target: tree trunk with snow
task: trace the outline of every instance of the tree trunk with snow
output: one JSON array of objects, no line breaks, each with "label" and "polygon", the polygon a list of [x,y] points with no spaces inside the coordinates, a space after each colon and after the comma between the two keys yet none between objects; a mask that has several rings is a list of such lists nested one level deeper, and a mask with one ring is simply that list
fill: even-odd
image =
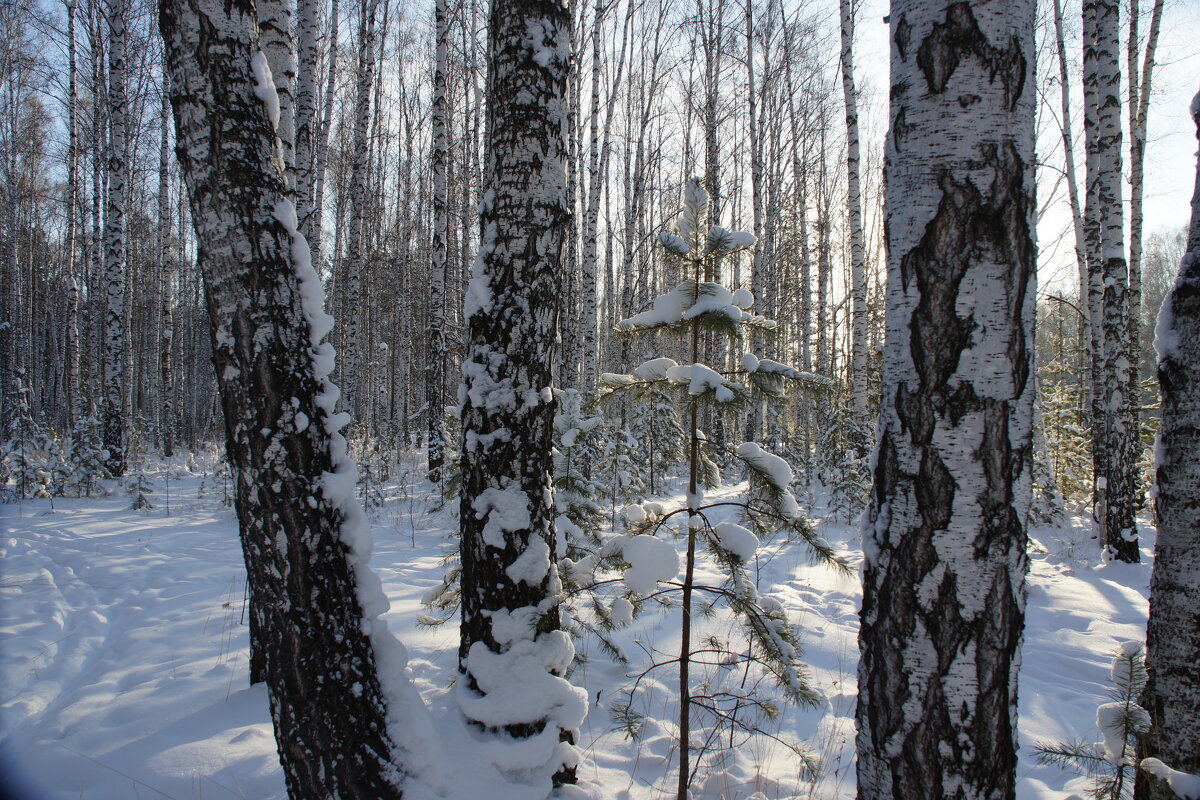
[{"label": "tree trunk with snow", "polygon": [[332,124],[337,74],[339,21],[339,0],[332,0],[330,6],[329,43],[324,101],[320,125],[315,131],[316,140],[313,146],[312,205],[302,218],[304,227],[302,233],[310,244],[314,265],[319,271],[322,267],[322,249],[324,198],[329,137]]},{"label": "tree trunk with snow", "polygon": [[1078,310],[1080,314],[1078,333],[1081,345],[1086,348],[1091,332],[1090,322],[1088,252],[1075,163],[1075,142],[1072,122],[1070,80],[1064,32],[1062,0],[1054,0],[1053,17],[1060,89],[1061,126],[1067,195],[1072,215],[1072,223],[1079,288]]},{"label": "tree trunk with snow", "polygon": [[[1149,679],[1141,704],[1148,709],[1155,727],[1144,741],[1140,757],[1155,756],[1177,771],[1200,775],[1200,546],[1200,166],[1198,162],[1187,248],[1176,282],[1163,303],[1157,328],[1158,373],[1162,402],[1162,421],[1157,462],[1157,508],[1158,528],[1152,577],[1146,660]],[[1137,800],[1169,800],[1175,796],[1165,783],[1139,772]],[[1200,140],[1200,94],[1195,95],[1191,109]]]},{"label": "tree trunk with snow", "polygon": [[1128,101],[1128,121],[1130,140],[1130,177],[1129,306],[1127,345],[1130,364],[1130,394],[1132,399],[1131,416],[1137,431],[1141,389],[1141,271],[1145,148],[1147,136],[1149,100],[1156,63],[1155,56],[1161,24],[1164,0],[1155,0],[1152,8],[1150,28],[1146,39],[1144,61],[1139,67],[1140,47],[1138,29],[1139,5],[1137,0],[1131,0],[1127,52],[1129,76]]},{"label": "tree trunk with snow", "polygon": [[163,0],[159,23],[166,47],[180,163],[187,186],[211,324],[213,358],[226,422],[227,452],[233,468],[237,508],[256,634],[265,653],[266,680],[283,774],[291,797],[397,798],[401,795],[380,675],[402,675],[403,660],[383,643],[395,645],[379,616],[388,606],[377,579],[369,570],[369,529],[354,499],[355,470],[338,429],[345,421],[333,409],[337,390],[326,380],[333,361],[332,348],[322,340],[333,322],[321,312],[322,290],[288,195],[274,117],[277,99],[257,34],[254,5],[246,0]]},{"label": "tree trunk with snow", "polygon": [[256,5],[260,30],[259,35],[260,47],[266,57],[278,98],[279,112],[276,133],[280,140],[286,179],[290,187],[294,189],[295,143],[295,110],[294,89],[296,78],[296,50],[292,32],[291,0],[257,0]]},{"label": "tree trunk with snow", "polygon": [[307,234],[313,194],[315,147],[319,122],[317,111],[318,64],[320,52],[320,10],[324,4],[319,0],[298,0],[296,22],[297,53],[294,135],[294,180],[295,200],[302,227]]},{"label": "tree trunk with snow", "polygon": [[[459,703],[467,717],[496,736],[494,751],[498,765],[537,773],[546,784],[574,781],[575,761],[571,730],[581,722],[586,702],[562,677],[574,654],[569,637],[560,627],[551,469],[551,441],[554,412],[551,382],[559,307],[559,273],[569,212],[564,175],[570,13],[564,1],[494,0],[490,17],[485,189],[481,210],[481,250],[469,285],[465,308],[469,335],[464,363],[461,522],[462,594]],[[526,697],[530,702],[512,703],[512,696]]]},{"label": "tree trunk with snow", "polygon": [[161,286],[159,350],[159,364],[160,394],[158,407],[160,440],[164,457],[173,456],[175,441],[174,379],[173,356],[176,269],[177,261],[172,251],[170,238],[171,226],[169,187],[169,73],[164,69],[161,87],[160,108],[160,134],[157,239],[157,256]]},{"label": "tree trunk with snow", "polygon": [[1093,343],[1101,345],[1100,396],[1100,418],[1092,423],[1101,425],[1100,460],[1096,467],[1099,510],[1102,542],[1110,556],[1129,563],[1141,560],[1134,514],[1136,440],[1130,379],[1132,365],[1128,358],[1129,274],[1124,245],[1124,217],[1122,205],[1122,145],[1120,85],[1119,14],[1118,0],[1090,0],[1091,16],[1085,7],[1084,24],[1093,26],[1090,38],[1094,43],[1094,71],[1095,125],[1085,129],[1090,135],[1088,143],[1089,199],[1095,201],[1100,235],[1098,258],[1100,278],[1099,341]]},{"label": "tree trunk with snow", "polygon": [[446,437],[443,419],[444,412],[447,351],[444,316],[445,302],[444,293],[447,261],[448,195],[447,168],[449,157],[447,122],[446,82],[448,66],[448,25],[446,0],[435,0],[435,67],[433,77],[433,92],[430,112],[432,128],[431,170],[432,176],[432,235],[428,299],[428,351],[425,368],[427,431],[427,463],[429,479],[436,483],[441,481]]},{"label": "tree trunk with snow", "polygon": [[840,0],[841,73],[847,136],[847,190],[851,277],[851,321],[850,390],[852,411],[864,424],[867,405],[867,316],[865,251],[863,234],[857,96],[854,80],[853,51],[854,25],[854,0]]},{"label": "tree trunk with snow", "polygon": [[128,415],[124,414],[123,395],[129,377],[126,373],[126,240],[125,217],[129,170],[128,157],[128,120],[126,60],[127,54],[126,19],[128,12],[125,0],[108,0],[107,11],[109,31],[108,77],[109,137],[107,156],[107,200],[104,222],[105,249],[104,266],[104,344],[103,351],[104,399],[102,424],[104,446],[108,453],[106,467],[113,476],[123,475],[126,466],[125,438]]},{"label": "tree trunk with snow", "polygon": [[[67,269],[68,301],[66,328],[66,360],[65,393],[67,428],[72,430],[81,411],[80,327],[79,322],[80,295],[78,262],[79,214],[80,204],[79,181],[77,63],[76,58],[76,0],[64,0],[67,16],[68,62],[68,170]],[[0,392],[5,388],[0,384]]]},{"label": "tree trunk with snow", "polygon": [[346,407],[358,424],[364,422],[366,405],[364,401],[363,358],[364,340],[363,330],[368,311],[361,306],[364,273],[368,270],[367,192],[369,151],[368,132],[371,116],[371,89],[374,81],[375,61],[376,12],[380,0],[361,0],[359,7],[359,49],[355,96],[353,138],[351,148],[352,162],[349,190],[350,207],[348,222],[349,231],[344,274],[346,282],[344,294],[346,305],[345,329],[343,342]]},{"label": "tree trunk with snow", "polygon": [[881,439],[877,451],[872,505],[864,525],[863,605],[861,615],[857,754],[858,798],[1013,798],[1015,782],[1018,649],[1023,625],[1026,524],[1030,495],[1035,270],[1033,1],[1023,0],[996,7],[961,1],[946,8],[910,0],[893,3],[891,14],[891,126],[887,141],[886,198],[889,261]]}]

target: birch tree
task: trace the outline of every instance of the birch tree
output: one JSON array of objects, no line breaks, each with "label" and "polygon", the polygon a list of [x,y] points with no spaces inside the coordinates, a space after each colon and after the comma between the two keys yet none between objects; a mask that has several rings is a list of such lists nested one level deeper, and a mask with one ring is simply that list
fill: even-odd
[{"label": "birch tree", "polygon": [[432,195],[432,235],[428,299],[428,331],[429,347],[425,369],[427,429],[427,465],[431,482],[440,482],[446,441],[443,419],[447,352],[444,312],[445,308],[444,290],[448,255],[448,192],[447,169],[449,157],[446,86],[449,56],[448,25],[446,0],[435,0],[435,61],[431,110],[432,137],[431,166],[433,188]]},{"label": "birch tree", "polygon": [[1033,53],[1034,3],[1028,0],[996,6],[973,2],[955,2],[947,8],[909,0],[893,3],[891,13],[891,104],[886,169],[888,280],[881,436],[877,449],[872,502],[863,528],[864,594],[861,615],[857,754],[858,796],[864,800],[901,797],[1012,798],[1016,777],[1016,681],[1024,608],[1026,520],[1029,505],[1035,276],[1033,159],[1034,131]]},{"label": "birch tree", "polygon": [[1092,230],[1089,252],[1093,360],[1099,365],[1093,368],[1093,455],[1095,479],[1095,507],[1105,554],[1123,561],[1134,562],[1141,560],[1134,514],[1136,435],[1130,379],[1132,365],[1129,359],[1129,272],[1125,254],[1122,197],[1122,145],[1120,85],[1119,10],[1117,0],[1088,0],[1084,5],[1084,30],[1085,134],[1088,158],[1087,217]]},{"label": "birch tree", "polygon": [[125,442],[127,419],[123,405],[123,392],[126,379],[126,222],[125,218],[128,175],[126,81],[126,0],[108,0],[106,11],[109,31],[108,68],[108,95],[109,137],[107,157],[107,198],[104,219],[105,252],[104,257],[104,329],[103,372],[104,379],[103,442],[108,454],[106,466],[111,475],[121,476],[125,468]]},{"label": "birch tree", "polygon": [[857,95],[854,80],[853,45],[854,35],[854,0],[839,0],[840,14],[840,59],[847,137],[847,192],[851,274],[851,336],[850,381],[851,409],[860,419],[865,416],[867,405],[867,311],[865,250],[863,234]]},{"label": "birch tree", "polygon": [[559,274],[568,217],[565,173],[570,13],[564,1],[494,0],[489,20],[486,151],[480,247],[464,307],[469,329],[460,395],[463,399],[462,491],[460,505],[462,584],[459,703],[466,716],[498,738],[493,756],[506,768],[520,767],[534,775],[541,791],[553,783],[573,782],[577,756],[570,742],[586,711],[586,696],[562,677],[574,656],[570,637],[561,628],[551,476],[554,405],[551,384],[559,306]]},{"label": "birch tree", "polygon": [[159,406],[159,432],[163,455],[169,458],[173,455],[175,440],[174,378],[173,357],[176,267],[176,261],[172,253],[170,240],[171,222],[169,180],[169,117],[170,111],[168,73],[164,67],[160,100],[160,132],[157,237],[157,257],[159,277],[161,284],[159,360],[160,401]]},{"label": "birch tree", "polygon": [[80,212],[78,126],[77,60],[76,55],[76,28],[77,0],[64,0],[67,18],[68,70],[68,145],[67,154],[68,180],[67,261],[68,283],[68,299],[65,392],[67,429],[73,429],[81,409],[79,400],[82,387],[80,376],[80,329],[79,325],[80,291],[77,269],[77,258]]},{"label": "birch tree", "polygon": [[[1175,770],[1200,775],[1200,670],[1196,669],[1200,652],[1200,166],[1198,162],[1187,247],[1177,278],[1160,311],[1156,340],[1162,408],[1162,424],[1158,448],[1156,505],[1158,529],[1152,575],[1146,658],[1149,680],[1141,704],[1149,710],[1154,726],[1139,755],[1157,757]],[[1165,781],[1154,780],[1144,771],[1138,774],[1137,800],[1170,800],[1175,795]],[[1200,93],[1192,101],[1191,112],[1200,140]]]},{"label": "birch tree", "polygon": [[371,89],[374,81],[375,61],[376,14],[380,0],[361,0],[359,7],[359,47],[351,150],[352,164],[348,189],[350,202],[345,277],[346,326],[344,333],[344,368],[347,408],[357,420],[362,421],[366,407],[363,398],[363,346],[362,319],[367,316],[360,307],[364,273],[368,270],[367,193],[369,153],[368,146],[368,133],[371,116]]},{"label": "birch tree", "polygon": [[226,450],[233,468],[236,502],[249,585],[253,630],[265,652],[265,675],[284,778],[291,797],[400,798],[394,743],[398,724],[394,690],[384,698],[382,681],[403,674],[404,662],[380,617],[388,603],[369,567],[370,531],[354,499],[355,470],[339,430],[346,418],[333,412],[338,390],[328,382],[334,355],[324,338],[333,321],[322,312],[323,293],[287,191],[278,136],[279,101],[260,42],[254,4],[247,1],[165,0],[160,7],[160,27],[166,48],[179,158],[189,195],[211,323],[213,356],[226,423]]}]

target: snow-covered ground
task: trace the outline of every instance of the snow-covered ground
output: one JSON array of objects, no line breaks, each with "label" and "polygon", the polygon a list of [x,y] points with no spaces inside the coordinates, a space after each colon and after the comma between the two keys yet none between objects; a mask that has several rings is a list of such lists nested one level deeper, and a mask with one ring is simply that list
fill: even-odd
[{"label": "snow-covered ground", "polygon": [[[106,498],[41,500],[0,506],[0,792],[22,798],[284,798],[264,687],[248,687],[244,572],[234,513],[222,504],[223,488],[212,474],[192,474],[178,462],[173,466],[168,517],[162,464],[152,470],[154,508],[135,512],[120,486]],[[1028,611],[1021,672],[1019,797],[1026,800],[1057,798],[1086,789],[1083,780],[1061,769],[1036,765],[1029,747],[1035,740],[1096,739],[1095,707],[1107,697],[1109,663],[1120,641],[1144,638],[1153,530],[1144,528],[1142,565],[1098,565],[1081,521],[1069,527],[1033,530]],[[785,707],[767,729],[819,757],[824,767],[816,778],[804,774],[797,756],[768,737],[715,741],[695,781],[697,800],[739,800],[760,791],[765,798],[852,798],[858,581],[809,564],[801,544],[773,540],[759,549],[755,573],[761,593],[779,599],[801,631],[805,662],[824,701],[814,710]],[[393,605],[388,622],[410,651],[410,677],[437,719],[437,733],[451,750],[448,798],[522,797],[473,780],[474,740],[458,720],[449,686],[455,675],[456,627],[418,627],[422,595],[440,580],[454,522],[447,509],[438,508],[427,484],[393,483],[383,490],[388,502],[374,513],[375,565]],[[617,730],[609,713],[654,655],[674,657],[678,646],[678,610],[650,609],[613,637],[631,664],[616,664],[591,640],[576,643],[585,659],[571,677],[587,689],[592,707],[582,729],[580,777],[600,799],[635,800],[673,796],[675,677],[668,667],[643,679],[634,706],[647,717],[637,742]],[[819,532],[857,561],[857,538],[850,526],[824,521]],[[702,620],[702,635],[727,636],[736,644],[738,628],[726,611]],[[715,667],[712,682],[741,679]],[[419,474],[414,456],[406,474]]]}]

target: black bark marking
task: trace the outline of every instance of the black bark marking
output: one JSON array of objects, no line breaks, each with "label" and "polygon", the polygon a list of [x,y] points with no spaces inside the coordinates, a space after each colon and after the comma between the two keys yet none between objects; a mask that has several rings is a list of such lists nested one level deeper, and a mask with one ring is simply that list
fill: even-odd
[{"label": "black bark marking", "polygon": [[[238,1],[222,7],[181,0],[165,0],[160,7],[160,27],[166,47],[177,134],[177,151],[187,185],[210,319],[213,355],[226,423],[226,447],[234,472],[237,511],[248,577],[255,670],[266,680],[282,766],[289,793],[293,797],[398,798],[400,768],[392,762],[385,707],[346,543],[342,539],[344,512],[319,490],[319,476],[333,467],[330,439],[316,397],[322,388],[308,360],[311,330],[301,312],[289,233],[271,212],[287,192],[274,144],[274,134],[250,72],[254,8]],[[312,420],[304,431],[294,429],[297,410]]]},{"label": "black bark marking", "polygon": [[[902,149],[901,144],[908,136],[915,126],[908,124],[906,120],[906,108],[901,106],[893,121],[892,130],[893,146],[898,152]],[[902,87],[903,92],[908,87]]]},{"label": "black bark marking", "polygon": [[894,35],[898,53],[902,61],[906,61],[908,50],[911,40],[911,35],[912,29],[904,14],[901,15],[896,25]]},{"label": "black bark marking", "polygon": [[[883,431],[875,473],[875,518],[882,502],[909,494],[919,514],[920,522],[909,528],[890,527],[879,565],[868,565],[864,581],[877,589],[863,595],[863,638],[876,644],[864,651],[862,682],[873,713],[859,719],[869,725],[871,740],[877,748],[907,730],[899,758],[889,758],[894,797],[930,797],[942,791],[942,777],[952,772],[966,781],[956,797],[982,796],[979,791],[1008,782],[1007,797],[1015,770],[1012,681],[1014,655],[1021,636],[1023,613],[1007,565],[1015,558],[1018,571],[1025,571],[1025,534],[1013,489],[1029,467],[1029,448],[1010,446],[1013,406],[1029,388],[1030,365],[1022,314],[1035,260],[1029,225],[1032,198],[1025,189],[1028,171],[1011,142],[984,146],[977,161],[937,175],[942,194],[936,213],[913,248],[899,260],[904,290],[916,292],[909,342],[917,379],[896,387],[893,402],[900,428]],[[981,612],[969,617],[962,607],[955,575],[949,568],[929,585],[942,563],[933,543],[954,535],[952,512],[960,488],[933,444],[933,434],[961,425],[967,416],[982,417],[982,438],[975,455],[985,475],[985,486],[968,499],[978,504],[983,525],[968,544],[979,561],[993,565]],[[979,331],[975,320],[956,311],[961,284],[970,269],[980,264],[1007,264],[1003,291],[1011,336],[1005,345],[1012,364],[1013,400],[999,400],[981,395],[966,375],[959,374],[960,355]],[[920,626],[933,641],[939,665],[923,687],[912,687],[900,649]],[[947,696],[949,669],[970,645],[976,648],[974,668],[978,694],[974,708]],[[896,443],[906,436],[905,451],[920,455],[914,475],[902,473]],[[982,185],[954,176],[982,171],[992,178]],[[916,692],[920,693],[919,721],[905,708]],[[879,609],[879,598],[887,598],[886,614]],[[917,596],[919,586],[934,598]]]},{"label": "black bark marking", "polygon": [[1027,63],[1017,38],[1013,35],[1005,48],[994,47],[985,37],[968,3],[958,1],[947,9],[945,23],[934,23],[930,34],[922,41],[917,54],[917,65],[921,70],[931,93],[940,94],[945,91],[950,79],[965,57],[974,55],[989,72],[989,80],[994,82],[998,77],[1004,85],[1006,107],[1012,112],[1023,91],[1026,77]]}]

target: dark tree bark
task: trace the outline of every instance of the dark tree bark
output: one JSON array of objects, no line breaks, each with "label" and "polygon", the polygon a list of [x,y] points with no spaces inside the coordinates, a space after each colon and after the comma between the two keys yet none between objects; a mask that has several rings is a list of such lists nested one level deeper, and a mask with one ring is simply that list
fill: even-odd
[{"label": "dark tree bark", "polygon": [[[560,268],[569,213],[565,174],[570,13],[564,0],[493,0],[489,28],[487,147],[481,221],[481,252],[470,283],[465,310],[469,329],[464,375],[461,523],[462,607],[460,659],[464,688],[459,697],[466,716],[484,726],[518,738],[545,736],[556,742],[571,741],[570,729],[581,723],[586,702],[561,676],[570,661],[571,641],[560,625],[551,479],[551,440],[554,411],[551,382],[559,308]],[[500,712],[490,692],[502,697],[512,687],[486,682],[477,667],[522,658],[533,659],[535,673],[523,678],[546,688],[535,703],[514,713]],[[574,749],[556,744],[544,768],[557,782],[574,781]]]},{"label": "dark tree bark", "polygon": [[104,396],[103,415],[103,442],[107,452],[106,467],[113,476],[123,475],[126,466],[125,439],[127,419],[122,398],[129,377],[126,373],[127,322],[126,317],[126,238],[125,217],[129,170],[128,157],[126,70],[127,45],[126,24],[127,8],[125,0],[108,0],[106,9],[109,32],[108,81],[109,140],[107,155],[108,188],[104,224],[105,249],[104,262],[104,340],[103,363]]},{"label": "dark tree bark", "polygon": [[891,119],[885,172],[888,240],[888,302],[881,424],[871,509],[864,530],[864,595],[861,616],[857,752],[858,796],[866,800],[902,798],[1012,799],[1015,785],[1018,650],[1024,621],[1025,528],[1030,496],[1035,280],[1033,149],[1033,1],[1027,0],[996,6],[959,1],[948,7],[897,0],[891,11]]},{"label": "dark tree bark", "polygon": [[333,407],[337,391],[325,380],[332,363],[332,350],[321,342],[331,323],[321,312],[320,286],[288,196],[274,114],[275,94],[258,44],[254,5],[248,0],[164,0],[159,21],[166,48],[179,158],[189,193],[211,325],[213,356],[226,423],[227,451],[234,472],[238,515],[251,595],[251,611],[265,656],[265,673],[279,753],[291,797],[398,798],[400,769],[395,765],[377,664],[378,644],[387,633],[378,615],[387,605],[366,563],[370,546],[361,512],[353,501],[353,470]]},{"label": "dark tree bark", "polygon": [[[1157,470],[1157,498],[1158,529],[1152,578],[1146,657],[1149,680],[1141,704],[1148,709],[1155,726],[1141,747],[1141,757],[1157,757],[1175,770],[1200,775],[1200,167],[1198,163],[1187,248],[1176,283],[1165,300],[1160,315],[1156,347],[1159,353],[1158,372],[1162,402],[1162,422]],[[1138,772],[1137,800],[1171,800],[1175,795],[1163,780],[1153,779],[1145,772]],[[1191,106],[1200,140],[1200,93]]]},{"label": "dark tree bark", "polygon": [[446,435],[443,419],[444,414],[447,353],[444,294],[448,253],[448,192],[447,169],[449,157],[446,87],[449,53],[449,42],[446,0],[435,0],[435,65],[430,113],[432,130],[431,164],[432,184],[432,234],[428,289],[428,348],[425,367],[425,388],[428,478],[433,482],[440,484],[445,457]]}]

